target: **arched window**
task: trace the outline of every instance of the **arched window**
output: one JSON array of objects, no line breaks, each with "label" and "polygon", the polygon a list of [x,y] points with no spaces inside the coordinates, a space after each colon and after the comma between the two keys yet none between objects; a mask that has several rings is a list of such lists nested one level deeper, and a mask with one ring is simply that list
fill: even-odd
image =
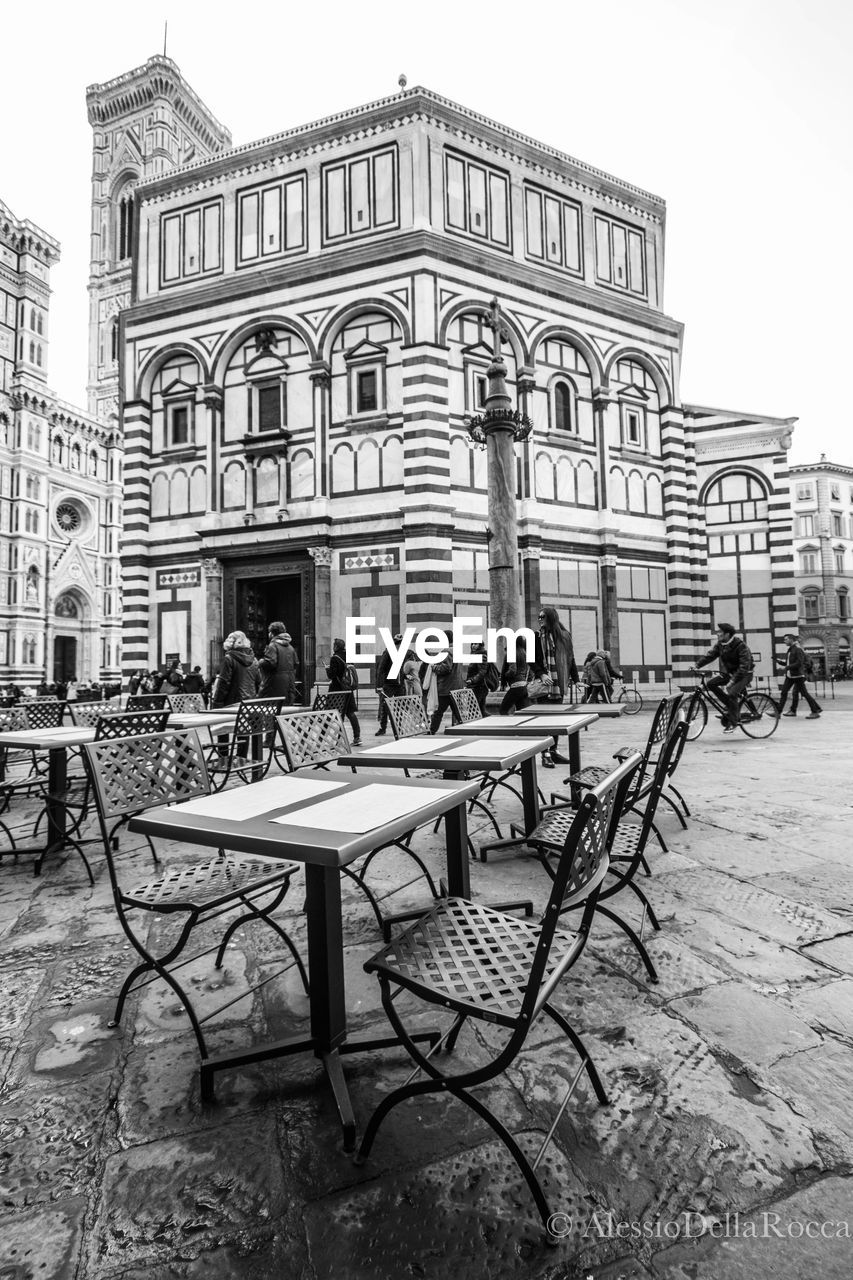
[{"label": "arched window", "polygon": [[555,430],[571,433],[576,433],[577,429],[575,390],[569,382],[561,379],[554,384],[553,393],[553,422]]},{"label": "arched window", "polygon": [[94,449],[89,456],[89,475],[95,477],[98,475],[98,467],[99,459],[98,454]]},{"label": "arched window", "polygon": [[36,331],[36,314],[34,308],[31,308],[30,317],[30,326],[31,330]]},{"label": "arched window", "polygon": [[64,445],[61,437],[57,435],[53,438],[51,446],[51,453],[53,464],[60,466],[63,464],[64,456]]},{"label": "arched window", "polygon": [[29,346],[29,359],[30,363],[35,363],[35,343],[32,341],[30,341]]},{"label": "arched window", "polygon": [[132,194],[126,193],[119,199],[116,210],[116,261],[123,261],[131,256],[132,245],[134,210],[134,203]]},{"label": "arched window", "polygon": [[70,453],[70,465],[73,470],[81,471],[81,449],[79,445],[75,443],[72,447]]},{"label": "arched window", "polygon": [[847,588],[839,588],[836,593],[837,612],[839,619],[845,621],[850,617],[849,608],[849,597]]},{"label": "arched window", "polygon": [[43,317],[40,312],[37,317],[37,332],[40,336],[43,335]]},{"label": "arched window", "polygon": [[36,352],[36,363],[40,368],[42,365],[42,345],[37,343]]},{"label": "arched window", "polygon": [[118,320],[116,317],[112,322],[110,332],[110,360],[114,363],[118,360]]}]

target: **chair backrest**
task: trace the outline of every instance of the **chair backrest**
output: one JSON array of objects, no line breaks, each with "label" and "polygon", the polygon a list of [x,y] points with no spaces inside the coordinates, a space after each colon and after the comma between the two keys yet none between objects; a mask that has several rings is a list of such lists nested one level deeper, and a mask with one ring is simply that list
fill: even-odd
[{"label": "chair backrest", "polygon": [[168,709],[116,713],[106,716],[102,713],[95,723],[95,741],[99,742],[104,740],[153,734],[162,734],[166,731],[169,715]]},{"label": "chair backrest", "polygon": [[450,696],[455,709],[457,722],[466,723],[481,719],[483,715],[475,694],[469,687],[451,691]]},{"label": "chair backrest", "polygon": [[58,700],[45,700],[37,701],[33,700],[22,705],[26,722],[26,729],[33,730],[57,727],[61,724],[65,704]]},{"label": "chair backrest", "polygon": [[641,854],[644,850],[649,837],[660,797],[671,771],[672,761],[681,755],[688,730],[688,724],[679,718],[676,722],[655,763],[651,785],[645,794],[640,836],[636,853]]},{"label": "chair backrest", "polygon": [[290,771],[333,762],[350,752],[350,743],[341,718],[335,710],[313,710],[280,716],[277,721],[278,732],[282,742]]},{"label": "chair backrest", "polygon": [[204,699],[202,693],[171,693],[167,695],[168,703],[174,713],[203,712],[205,708]]},{"label": "chair backrest", "polygon": [[77,702],[69,705],[69,712],[73,725],[80,727],[91,727],[97,724],[98,719],[115,712],[115,708],[111,708],[108,704],[100,702],[82,704]]},{"label": "chair backrest", "polygon": [[655,711],[644,756],[647,763],[656,753],[669,737],[677,717],[679,707],[684,696],[683,691],[663,697],[658,705]]},{"label": "chair backrest", "polygon": [[347,690],[342,691],[334,691],[316,694],[312,709],[316,711],[323,710],[332,710],[343,718],[351,693]]},{"label": "chair backrest", "polygon": [[[540,926],[540,941],[535,951],[522,1004],[522,1023],[528,1023],[538,1014],[557,982],[575,961],[584,947],[599,889],[609,867],[608,845],[611,834],[613,815],[624,799],[643,758],[635,752],[596,786],[584,795],[567,835],[556,868],[550,896]],[[543,984],[555,932],[558,927],[561,913],[567,909],[584,906],[582,921],[576,932],[576,940],[547,981]]]},{"label": "chair backrest", "polygon": [[28,729],[26,713],[25,709],[21,704],[4,706],[0,712],[0,731],[6,732],[11,731],[23,731]]},{"label": "chair backrest", "polygon": [[284,704],[284,698],[272,698],[268,699],[247,699],[240,702],[232,735],[234,739],[258,736],[274,735],[276,727],[276,719]]},{"label": "chair backrest", "polygon": [[130,695],[126,701],[125,711],[159,710],[168,709],[169,701],[167,694],[143,694],[141,695]]},{"label": "chair backrest", "polygon": [[395,739],[403,738],[429,732],[429,722],[422,698],[417,695],[401,695],[386,698],[386,705],[388,710]]},{"label": "chair backrest", "polygon": [[210,784],[203,752],[196,730],[174,730],[137,737],[127,737],[86,744],[83,748],[94,785],[99,816],[103,825],[107,820],[140,812],[156,806],[174,803],[210,793]]}]

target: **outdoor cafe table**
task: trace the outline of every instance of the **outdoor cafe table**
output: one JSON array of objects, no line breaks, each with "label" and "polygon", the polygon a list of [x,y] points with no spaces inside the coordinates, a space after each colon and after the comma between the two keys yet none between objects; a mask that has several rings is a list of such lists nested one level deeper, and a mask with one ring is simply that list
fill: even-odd
[{"label": "outdoor cafe table", "polygon": [[450,896],[469,897],[466,804],[479,793],[478,783],[443,780],[389,779],[380,775],[332,769],[321,773],[296,773],[276,777],[179,804],[152,809],[130,820],[130,831],[305,864],[306,914],[310,992],[310,1033],[210,1057],[201,1063],[201,1096],[211,1101],[215,1071],[311,1050],[322,1062],[334,1094],[343,1132],[345,1152],[355,1149],[355,1120],[339,1055],[395,1045],[396,1038],[348,1040],[347,1032],[340,871],[358,858],[399,838],[418,826],[445,815],[447,886]]},{"label": "outdoor cafe table", "polygon": [[514,714],[488,716],[481,719],[455,725],[445,731],[448,736],[474,736],[493,735],[506,739],[513,737],[534,737],[541,741],[543,734],[551,735],[544,747],[538,747],[539,751],[548,750],[557,739],[560,733],[566,733],[568,740],[570,773],[579,772],[581,767],[579,732],[597,720],[597,713],[573,714],[565,711],[561,714],[548,714],[546,718],[526,708]]},{"label": "outdoor cafe table", "polygon": [[626,711],[626,703],[580,703],[564,704],[553,702],[531,704],[518,714],[533,715],[546,715],[561,714],[582,715],[589,714],[592,710],[598,717],[619,717]]},{"label": "outdoor cafe table", "polygon": [[[521,766],[522,794],[525,832],[533,831],[539,820],[539,813],[535,762],[538,754],[550,748],[552,740],[541,728],[539,737],[527,738],[511,736],[515,730],[507,729],[502,737],[476,737],[461,744],[448,736],[414,735],[339,758],[339,766],[439,770],[450,776],[471,772],[504,772]],[[474,721],[475,726],[486,722]]]},{"label": "outdoor cafe table", "polygon": [[[43,729],[0,732],[0,747],[48,752],[48,775],[45,802],[47,825],[45,845],[41,846],[14,849],[16,855],[35,854],[34,875],[39,876],[45,856],[67,847],[67,810],[63,798],[67,789],[67,751],[95,741],[95,726],[57,726]],[[173,727],[198,727],[188,721],[198,718],[213,730],[233,725],[233,716],[227,715],[196,717],[188,715],[169,718]],[[105,711],[105,716],[118,713]]]}]

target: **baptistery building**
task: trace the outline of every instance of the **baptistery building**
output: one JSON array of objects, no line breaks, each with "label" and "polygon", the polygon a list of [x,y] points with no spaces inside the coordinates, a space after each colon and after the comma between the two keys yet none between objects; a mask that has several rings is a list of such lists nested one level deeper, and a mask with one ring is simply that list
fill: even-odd
[{"label": "baptistery building", "polygon": [[[387,98],[235,148],[166,58],[155,58],[130,75],[135,86],[166,85],[171,133],[158,117],[159,94],[126,93],[127,77],[88,90],[97,154],[131,155],[134,131],[152,128],[173,146],[169,170],[135,175],[130,216],[121,163],[97,190],[99,222],[120,238],[131,216],[123,305],[100,305],[117,291],[108,265],[92,271],[93,398],[112,377],[124,446],[124,667],[152,667],[173,653],[194,663],[216,662],[223,634],[240,627],[260,646],[270,620],[284,619],[309,673],[320,670],[347,616],[374,617],[379,626],[447,624],[455,613],[488,619],[489,530],[486,455],[469,437],[467,422],[483,408],[493,347],[492,300],[499,300],[509,394],[533,427],[515,449],[521,616],[534,623],[541,605],[555,605],[581,652],[603,644],[629,675],[657,685],[679,676],[705,646],[715,616],[742,626],[762,671],[795,619],[787,454],[793,421],[683,404],[679,389],[683,326],[663,304],[666,209],[663,200],[420,87]],[[101,348],[116,360],[98,363]]]}]

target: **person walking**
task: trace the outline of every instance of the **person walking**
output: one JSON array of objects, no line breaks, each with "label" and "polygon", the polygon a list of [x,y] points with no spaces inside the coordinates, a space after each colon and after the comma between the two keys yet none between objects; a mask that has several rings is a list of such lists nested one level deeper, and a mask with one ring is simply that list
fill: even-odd
[{"label": "person walking", "polygon": [[[823,710],[808,691],[806,677],[806,659],[804,651],[794,633],[788,633],[782,637],[788,647],[785,659],[785,677],[781,690],[779,707],[781,713],[788,717],[796,717],[800,696],[806,701],[811,712],[806,719],[818,719]],[[791,711],[784,711],[788,695],[792,690]]]},{"label": "person walking", "polygon": [[530,669],[526,659],[520,655],[524,648],[519,645],[512,657],[508,654],[504,667],[502,685],[506,690],[499,709],[499,714],[506,715],[521,710],[529,705],[528,684]]},{"label": "person walking", "polygon": [[423,688],[420,677],[420,664],[413,650],[408,650],[401,671],[403,683],[403,690],[406,695],[423,698]]},{"label": "person walking", "polygon": [[[391,678],[390,673],[393,660],[390,651],[386,650],[379,660],[376,673],[376,686],[379,697],[379,728],[374,736],[383,736],[387,730],[388,719],[387,698],[399,696],[404,689],[399,677]],[[399,646],[402,642],[402,633],[393,636],[395,646]]]},{"label": "person walking", "polygon": [[736,635],[734,626],[727,623],[719,623],[716,629],[716,643],[702,659],[696,661],[693,670],[698,670],[717,659],[720,673],[707,682],[707,688],[717,692],[727,709],[727,715],[723,719],[724,732],[733,733],[740,721],[739,704],[740,696],[752,680],[753,662],[751,653],[743,638]]},{"label": "person walking", "polygon": [[[211,708],[223,707],[257,697],[260,688],[261,672],[247,636],[241,630],[228,634],[223,643],[224,658],[214,685],[211,700]],[[212,766],[213,771],[222,771],[227,753],[228,735],[218,735],[218,752],[221,760]],[[237,744],[237,750],[234,763],[238,766],[246,760],[248,749],[248,739],[241,739]]]},{"label": "person walking", "polygon": [[260,695],[266,698],[282,698],[289,704],[297,701],[296,672],[299,666],[299,660],[284,623],[275,620],[269,625],[268,632],[269,643],[259,663],[261,679]]},{"label": "person walking", "polygon": [[356,713],[352,681],[348,666],[344,640],[340,637],[333,640],[333,652],[329,663],[328,672],[330,680],[329,692],[346,692],[348,696],[344,704],[343,714],[349,722],[353,736],[352,746],[357,747],[361,745],[360,725]]},{"label": "person walking", "polygon": [[445,712],[450,708],[453,718],[453,701],[450,695],[453,690],[457,690],[465,687],[465,680],[462,664],[453,662],[451,657],[448,653],[434,668],[437,694],[437,703],[436,708],[431,717],[429,730],[430,734],[436,734],[440,726]]},{"label": "person walking", "polygon": [[[489,692],[496,691],[500,685],[500,677],[496,665],[487,661],[484,656],[482,661],[472,661],[466,672],[466,684],[472,691],[476,697],[481,715],[485,715],[486,700]],[[471,653],[483,655],[485,647],[482,642],[476,642],[471,649]]]}]

